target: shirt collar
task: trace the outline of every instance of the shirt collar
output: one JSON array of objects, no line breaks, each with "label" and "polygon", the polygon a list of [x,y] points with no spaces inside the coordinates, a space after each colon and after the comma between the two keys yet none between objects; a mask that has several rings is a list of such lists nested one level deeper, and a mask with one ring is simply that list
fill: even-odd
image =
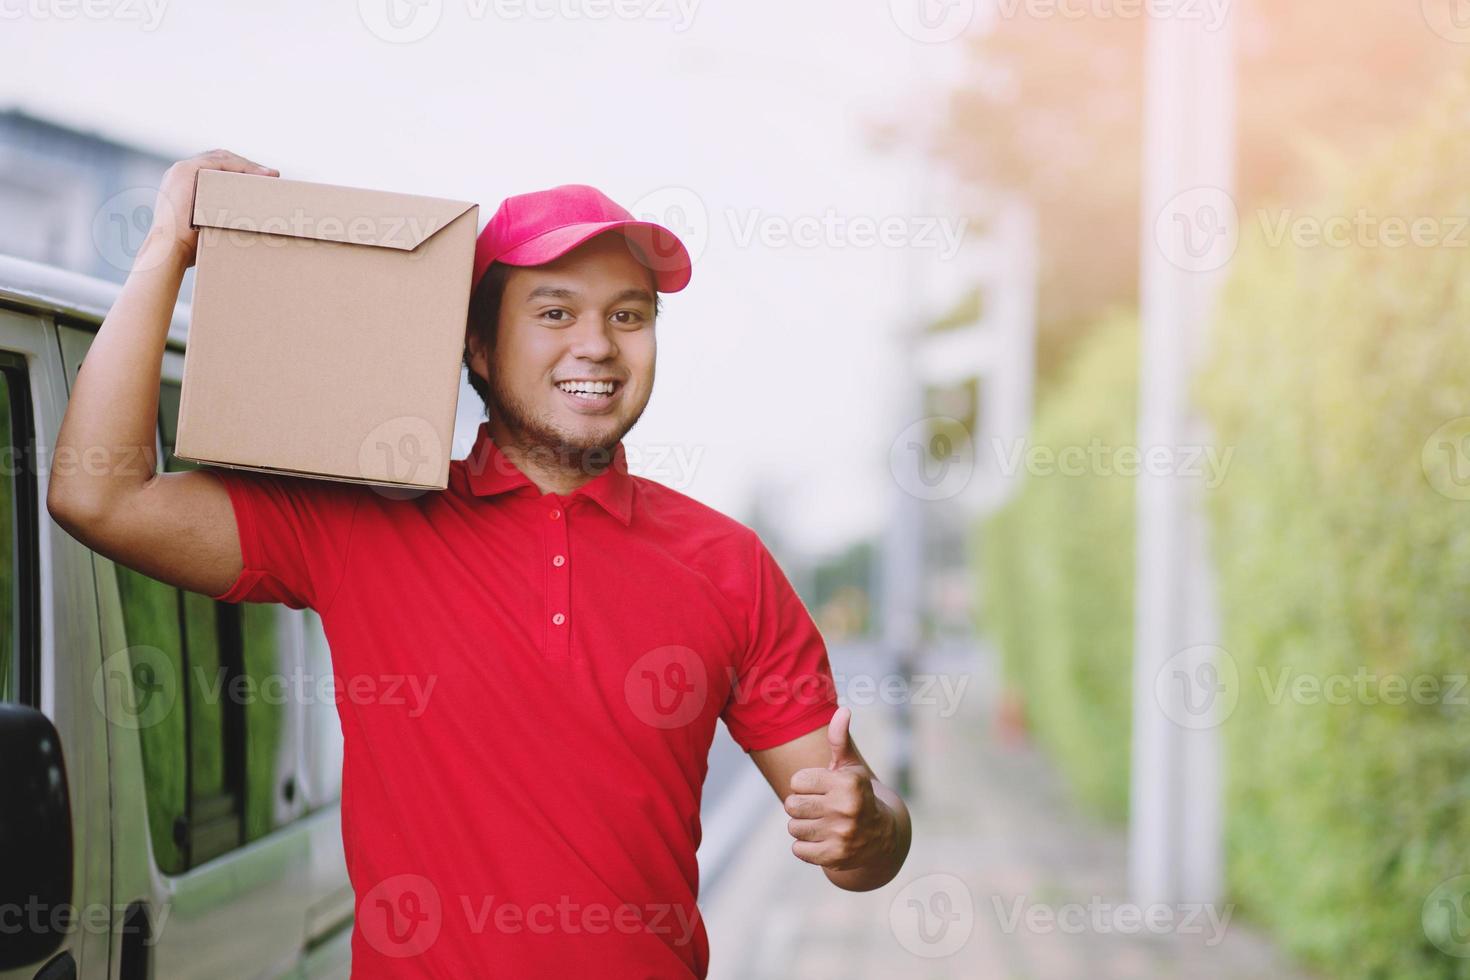
[{"label": "shirt collar", "polygon": [[[529,486],[535,489],[535,485],[516,464],[503,453],[490,436],[488,422],[481,422],[470,454],[465,460],[470,490],[475,496],[488,497]],[[630,524],[635,482],[628,472],[624,445],[620,440],[615,447],[611,463],[605,470],[572,492],[571,496],[583,495],[595,501],[626,526]]]}]

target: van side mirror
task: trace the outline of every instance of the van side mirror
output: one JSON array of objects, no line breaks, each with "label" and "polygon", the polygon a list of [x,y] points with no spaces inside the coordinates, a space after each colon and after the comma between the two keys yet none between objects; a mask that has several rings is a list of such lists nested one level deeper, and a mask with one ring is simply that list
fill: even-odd
[{"label": "van side mirror", "polygon": [[0,853],[5,856],[6,869],[0,881],[0,957],[0,971],[35,964],[56,950],[75,926],[72,899],[73,862],[72,815],[60,737],[50,719],[36,709],[24,705],[0,704]]}]

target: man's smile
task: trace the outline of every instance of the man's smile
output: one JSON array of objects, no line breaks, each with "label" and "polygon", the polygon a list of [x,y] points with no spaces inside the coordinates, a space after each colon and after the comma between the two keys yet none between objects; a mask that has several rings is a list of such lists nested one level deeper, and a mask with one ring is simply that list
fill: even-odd
[{"label": "man's smile", "polygon": [[583,414],[601,414],[610,411],[619,401],[625,386],[621,381],[610,379],[567,379],[553,383],[554,387],[561,393],[574,410]]}]

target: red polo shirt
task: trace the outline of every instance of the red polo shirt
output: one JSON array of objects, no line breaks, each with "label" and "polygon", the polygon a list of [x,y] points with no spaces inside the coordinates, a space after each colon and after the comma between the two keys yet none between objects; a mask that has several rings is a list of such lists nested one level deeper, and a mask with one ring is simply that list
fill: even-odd
[{"label": "red polo shirt", "polygon": [[746,751],[774,747],[827,724],[837,705],[824,642],[787,579],[753,531],[678,492],[628,473],[621,443],[610,468],[569,495],[544,494],[494,445],[483,422],[469,458],[451,462],[448,490],[395,497],[370,486],[211,468],[230,492],[245,568],[220,601],[273,601],[318,610],[329,640],[344,740],[342,823],[346,862],[358,902],[352,946],[354,977],[683,978],[706,976],[709,944],[697,907],[701,792],[717,717]]}]

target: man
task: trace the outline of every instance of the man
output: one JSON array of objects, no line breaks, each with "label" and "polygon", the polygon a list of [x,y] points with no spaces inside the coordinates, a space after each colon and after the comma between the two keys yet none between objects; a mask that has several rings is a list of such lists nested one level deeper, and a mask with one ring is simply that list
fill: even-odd
[{"label": "man", "polygon": [[279,173],[220,150],[170,167],[149,238],[78,375],[57,453],[104,450],[120,465],[54,476],[47,503],[57,522],[93,549],[156,578],[227,602],[275,601],[320,613],[341,682],[403,680],[428,694],[423,704],[344,697],[338,704],[345,739],[342,808],[344,849],[357,901],[353,945],[354,975],[408,977],[704,977],[709,960],[696,903],[700,795],[716,718],[723,719],[786,806],[794,854],[846,890],[876,889],[896,875],[910,844],[904,801],[874,777],[849,737],[820,635],[783,574],[751,530],[670,489],[628,474],[622,439],[643,412],[654,385],[656,294],[681,290],[691,277],[687,253],[671,232],[633,217],[591,187],[572,185],[507,199],[480,235],[464,358],[489,414],[467,459],[453,461],[448,491],[402,498],[360,485],[211,468],[159,475],[152,456],[160,364],[171,309],[198,242],[188,223],[196,174],[205,167],[279,177]]}]

